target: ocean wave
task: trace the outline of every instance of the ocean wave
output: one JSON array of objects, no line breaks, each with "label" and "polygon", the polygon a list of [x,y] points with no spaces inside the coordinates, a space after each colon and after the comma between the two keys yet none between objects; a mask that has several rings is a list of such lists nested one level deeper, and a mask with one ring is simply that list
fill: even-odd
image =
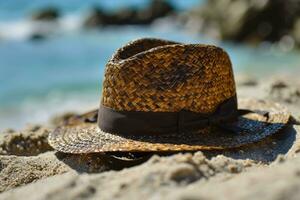
[{"label": "ocean wave", "polygon": [[75,31],[80,30],[82,23],[82,17],[78,14],[69,14],[60,18],[56,21],[36,21],[29,19],[21,19],[5,21],[0,21],[0,39],[9,40],[22,40],[30,38],[35,34],[46,35],[50,35],[60,33],[66,33]]},{"label": "ocean wave", "polygon": [[97,108],[99,100],[99,95],[89,92],[78,92],[72,93],[52,92],[42,98],[29,98],[24,101],[20,104],[14,106],[8,107],[0,107],[0,131],[9,128],[17,129],[21,129],[30,124],[45,124],[49,123],[49,120],[56,116],[61,115],[68,112],[77,113],[81,113]]}]

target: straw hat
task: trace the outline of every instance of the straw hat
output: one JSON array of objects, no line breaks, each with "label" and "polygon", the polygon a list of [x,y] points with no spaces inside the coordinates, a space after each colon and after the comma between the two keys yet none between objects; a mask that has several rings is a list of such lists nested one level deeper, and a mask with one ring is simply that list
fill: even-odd
[{"label": "straw hat", "polygon": [[278,104],[255,100],[249,100],[239,101],[239,107],[244,109],[238,109],[234,77],[230,60],[226,52],[220,48],[212,45],[184,44],[163,40],[146,38],[133,41],[118,50],[109,61],[106,66],[102,92],[102,97],[99,109],[79,116],[73,117],[57,128],[49,136],[49,144],[54,148],[60,151],[70,153],[113,152],[119,151],[126,152],[181,151],[220,149],[238,147],[259,141],[277,132],[287,125],[290,115],[288,111]]}]

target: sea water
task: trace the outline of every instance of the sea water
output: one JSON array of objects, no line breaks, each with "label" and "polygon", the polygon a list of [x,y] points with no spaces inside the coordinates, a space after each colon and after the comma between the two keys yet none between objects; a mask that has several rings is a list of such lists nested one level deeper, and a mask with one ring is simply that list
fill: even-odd
[{"label": "sea water", "polygon": [[[231,57],[235,73],[248,73],[254,75],[261,75],[283,70],[294,70],[298,68],[300,62],[299,53],[295,51],[287,52],[274,48],[269,43],[257,48],[218,42],[197,34],[192,34],[167,23],[156,23],[151,26],[133,26],[109,27],[99,30],[84,30],[80,28],[81,21],[85,12],[93,5],[99,4],[107,10],[111,10],[130,5],[141,7],[146,5],[148,1],[133,0],[119,1],[108,0],[104,1],[82,0],[37,0],[33,1],[15,0],[0,1],[0,130],[11,128],[19,129],[30,123],[44,123],[54,116],[68,111],[77,112],[82,112],[97,108],[101,93],[101,85],[105,63],[116,49],[130,40],[142,37],[156,37],[188,43],[205,43],[218,45],[226,49]],[[27,39],[32,30],[33,22],[26,18],[32,11],[52,4],[62,10],[63,16],[59,22],[60,29],[53,35],[45,40],[35,41]],[[184,10],[196,5],[198,1],[190,1],[172,0],[171,2],[179,9]]]}]

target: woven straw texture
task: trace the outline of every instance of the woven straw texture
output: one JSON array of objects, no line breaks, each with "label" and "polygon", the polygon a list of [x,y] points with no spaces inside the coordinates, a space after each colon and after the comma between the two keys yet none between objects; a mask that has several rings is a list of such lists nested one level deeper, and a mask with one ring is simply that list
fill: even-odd
[{"label": "woven straw texture", "polygon": [[183,109],[198,112],[206,113],[213,112],[220,103],[229,98],[235,95],[235,86],[231,64],[230,60],[226,52],[220,48],[209,45],[187,45],[156,39],[141,39],[130,43],[117,51],[112,58],[106,65],[105,78],[103,84],[102,104],[115,110],[127,111],[176,112]]},{"label": "woven straw texture", "polygon": [[134,136],[122,136],[111,133],[107,133],[100,130],[97,125],[96,120],[97,110],[83,115],[72,118],[63,126],[58,128],[49,135],[49,142],[51,146],[60,151],[68,153],[81,153],[104,152],[114,152],[118,151],[127,152],[181,151],[210,150],[240,147],[247,144],[257,142],[279,131],[287,125],[290,114],[286,109],[278,104],[269,102],[247,99],[243,99],[238,102],[241,108],[264,111],[269,111],[268,115],[261,115],[254,113],[242,116],[234,123],[241,131],[234,133],[230,133],[223,130],[206,128],[195,134],[181,134],[172,133],[165,135],[152,136],[148,135]]}]

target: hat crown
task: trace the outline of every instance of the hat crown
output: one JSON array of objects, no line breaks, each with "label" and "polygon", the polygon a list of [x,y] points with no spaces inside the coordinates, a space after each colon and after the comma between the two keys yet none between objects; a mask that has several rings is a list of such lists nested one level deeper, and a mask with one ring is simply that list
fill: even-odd
[{"label": "hat crown", "polygon": [[236,95],[235,85],[231,63],[229,57],[225,51],[218,47],[210,45],[187,44],[183,44],[162,40],[146,38],[134,41],[117,50],[106,66],[102,94],[102,105],[120,111],[170,112],[177,112],[181,110],[189,110],[194,112],[209,113],[214,112],[220,103]]}]

